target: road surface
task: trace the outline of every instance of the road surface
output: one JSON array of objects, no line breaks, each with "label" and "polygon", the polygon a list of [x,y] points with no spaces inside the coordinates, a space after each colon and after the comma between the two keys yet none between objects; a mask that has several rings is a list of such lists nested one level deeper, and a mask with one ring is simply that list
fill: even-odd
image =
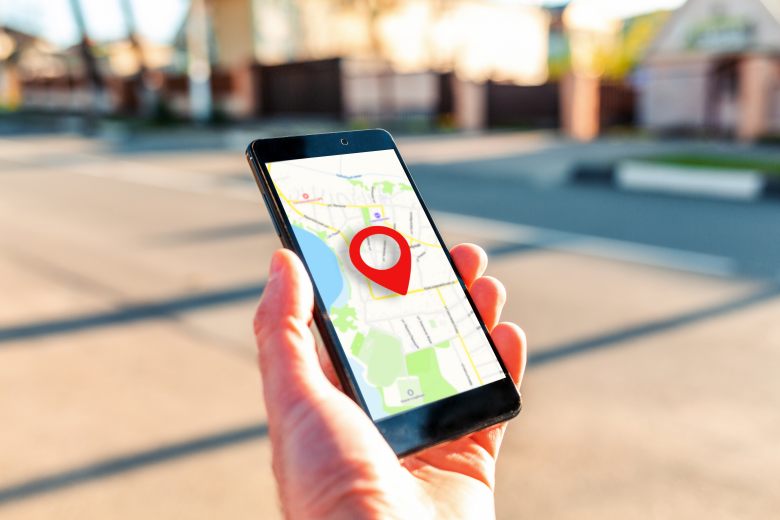
[{"label": "road surface", "polygon": [[[113,149],[103,143],[70,136],[27,136],[0,139],[0,418],[0,513],[5,518],[270,518],[279,517],[251,331],[251,316],[264,282],[269,255],[279,244],[239,153],[217,150]],[[492,252],[488,273],[504,280],[510,296],[503,316],[524,326],[531,342],[530,364],[524,388],[525,410],[509,429],[498,470],[497,503],[500,518],[768,518],[780,508],[779,387],[776,372],[780,362],[779,204],[718,202],[631,194],[565,185],[552,165],[548,183],[540,153],[561,144],[502,136],[431,144],[407,143],[415,177],[448,242],[476,241]],[[526,169],[533,158],[533,174],[509,175]]]}]

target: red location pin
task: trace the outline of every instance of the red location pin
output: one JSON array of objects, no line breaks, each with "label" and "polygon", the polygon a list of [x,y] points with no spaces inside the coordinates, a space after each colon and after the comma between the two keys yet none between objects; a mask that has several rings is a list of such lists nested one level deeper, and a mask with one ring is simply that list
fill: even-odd
[{"label": "red location pin", "polygon": [[[350,243],[349,248],[350,260],[356,269],[365,276],[379,285],[399,294],[407,295],[411,270],[411,254],[409,245],[403,236],[394,229],[383,226],[369,226],[355,234]],[[372,268],[363,261],[360,252],[362,242],[367,238],[376,235],[384,235],[390,237],[398,244],[400,251],[400,258],[394,266],[384,270]]]}]

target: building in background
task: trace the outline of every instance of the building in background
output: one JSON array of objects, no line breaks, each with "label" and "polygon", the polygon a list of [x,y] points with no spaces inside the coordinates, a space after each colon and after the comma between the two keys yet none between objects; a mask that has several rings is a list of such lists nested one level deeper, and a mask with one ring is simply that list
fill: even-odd
[{"label": "building in background", "polygon": [[36,44],[37,39],[31,35],[9,28],[0,27],[0,110],[4,111],[17,109],[22,104],[22,80],[19,68],[19,57],[29,48]]},{"label": "building in background", "polygon": [[[216,116],[237,120],[271,117],[325,117],[366,124],[401,120],[413,124],[458,126],[464,128],[480,128],[490,123],[486,81],[493,81],[508,85],[543,85],[548,79],[549,12],[541,8],[482,0],[193,0],[177,35],[166,48],[132,35],[133,20],[128,19],[128,39],[110,42],[95,41],[84,35],[90,46],[91,64],[105,82],[105,94],[97,111],[102,114],[143,114],[145,93],[138,87],[153,84],[158,111],[186,119],[203,120]],[[87,105],[93,100],[79,47],[59,49],[40,43],[41,58],[21,60],[22,109],[60,114],[94,110]],[[49,63],[45,71],[35,63]]]},{"label": "building in background", "polygon": [[[609,128],[634,125],[636,104],[632,84],[627,80],[669,13],[662,12],[627,18],[628,10],[615,9],[615,2],[604,0],[604,9],[593,7],[598,0],[578,0],[553,8],[486,0],[191,0],[174,38],[166,44],[149,41],[135,33],[137,23],[127,1],[123,2],[127,36],[110,41],[93,41],[84,26],[82,44],[60,50],[36,38],[4,65],[0,79],[16,77],[20,89],[13,107],[59,115],[93,113],[170,121],[254,120],[268,118],[324,118],[361,126],[378,124],[411,128],[560,128],[574,137],[590,140]],[[652,78],[653,56],[648,57],[640,79]],[[99,75],[102,94],[98,99],[88,77]],[[639,81],[654,96],[652,81]]]},{"label": "building in background", "polygon": [[233,117],[314,115],[336,117],[350,121],[405,120],[424,122],[445,121],[463,128],[478,128],[487,124],[483,87],[474,87],[492,79],[524,85],[537,85],[546,82],[550,15],[542,8],[476,0],[384,0],[372,2],[320,0],[211,0],[212,28],[216,45],[215,70],[228,72],[234,86],[221,103]]},{"label": "building in background", "polygon": [[628,79],[669,14],[663,10],[631,17],[625,5],[608,0],[572,0],[565,9],[562,17],[564,32],[569,48],[569,59],[561,75],[561,129],[568,135],[580,140],[591,140],[613,126],[629,127],[635,123],[634,89]]},{"label": "building in background", "polygon": [[639,103],[640,124],[645,128],[657,132],[705,132],[738,137],[743,140],[752,140],[780,132],[780,0],[690,0],[673,15],[655,41],[636,75],[640,92]]}]

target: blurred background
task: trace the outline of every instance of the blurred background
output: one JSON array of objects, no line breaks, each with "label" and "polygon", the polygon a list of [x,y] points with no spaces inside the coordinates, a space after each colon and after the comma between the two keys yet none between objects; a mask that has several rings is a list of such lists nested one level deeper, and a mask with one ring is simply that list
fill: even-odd
[{"label": "blurred background", "polygon": [[573,0],[569,2],[500,0],[2,0],[0,8],[0,514],[5,518],[279,518],[251,329],[254,306],[262,291],[270,254],[279,244],[243,158],[243,148],[256,137],[382,126],[391,130],[448,243],[475,241],[490,253],[489,274],[503,279],[510,295],[503,315],[526,328],[531,345],[523,414],[510,427],[498,469],[497,506],[499,518],[772,518],[780,508],[780,378],[780,0]]}]

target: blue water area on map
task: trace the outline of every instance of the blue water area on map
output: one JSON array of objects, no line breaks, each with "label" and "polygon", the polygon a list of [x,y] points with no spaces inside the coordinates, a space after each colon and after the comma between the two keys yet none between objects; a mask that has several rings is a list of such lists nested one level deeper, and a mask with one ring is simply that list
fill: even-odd
[{"label": "blue water area on map", "polygon": [[330,309],[338,299],[345,286],[338,259],[328,246],[318,237],[312,233],[296,226],[293,226],[295,236],[302,250],[305,259],[326,309]]},{"label": "blue water area on map", "polygon": [[[324,304],[329,311],[334,305],[339,306],[346,304],[349,297],[348,285],[345,281],[336,256],[330,248],[318,237],[312,233],[296,226],[292,226],[295,236],[302,250],[303,254]],[[364,378],[365,367],[353,357],[348,354],[349,362],[361,393],[375,420],[387,415],[383,408],[382,398],[378,389],[368,384]],[[343,349],[348,353],[348,348]]]},{"label": "blue water area on map", "polygon": [[370,412],[373,419],[377,420],[385,417],[389,414],[384,410],[382,396],[379,389],[373,386],[369,385],[365,379],[365,375],[366,367],[354,357],[349,354],[348,359],[360,392]]}]

